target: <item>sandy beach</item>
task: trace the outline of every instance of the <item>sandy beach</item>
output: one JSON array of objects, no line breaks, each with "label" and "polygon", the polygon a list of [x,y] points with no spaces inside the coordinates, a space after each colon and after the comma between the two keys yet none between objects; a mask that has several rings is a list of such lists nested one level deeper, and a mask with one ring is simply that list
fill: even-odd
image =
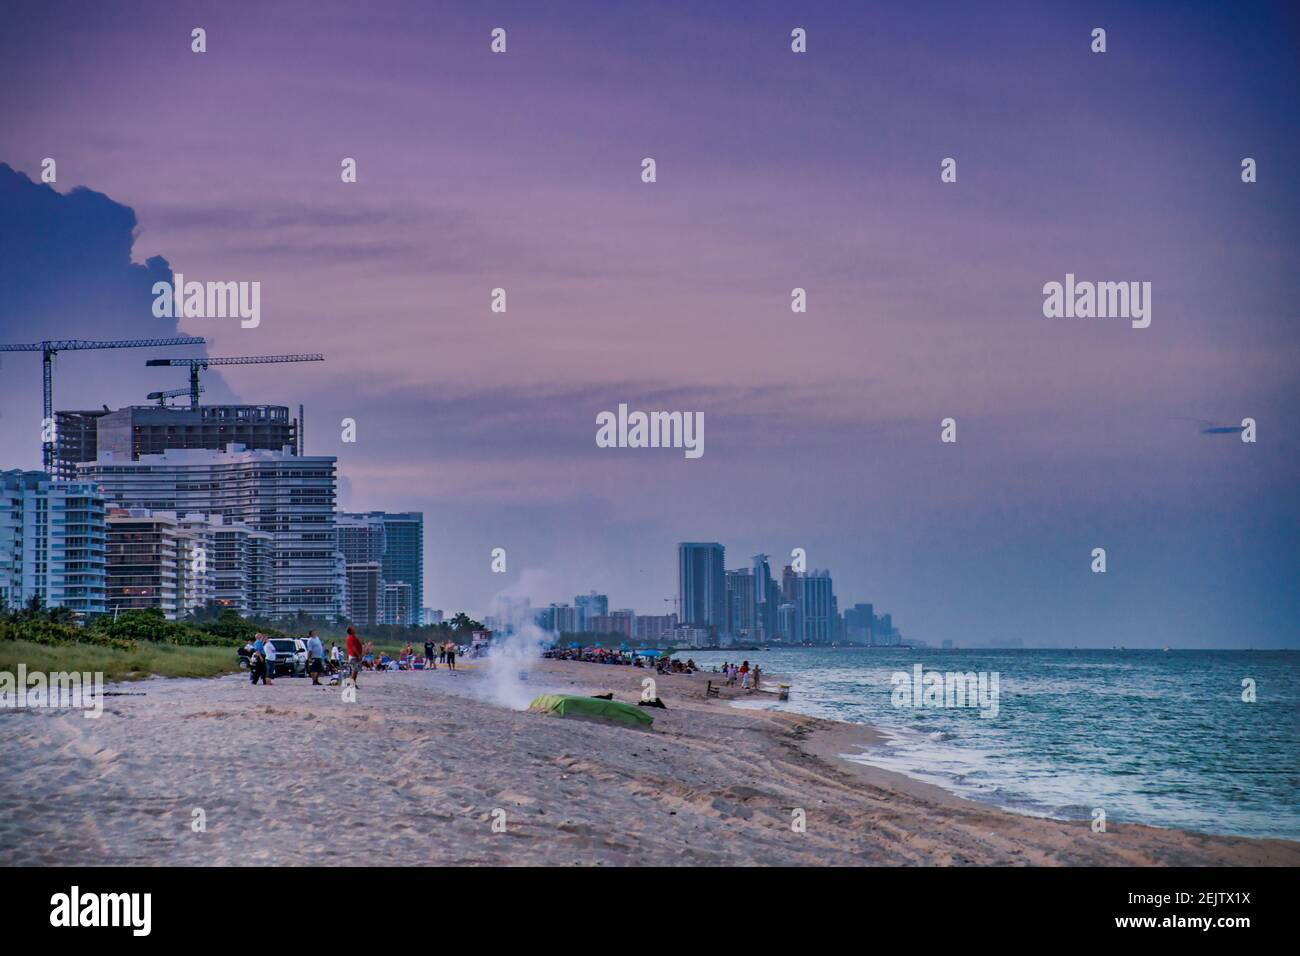
[{"label": "sandy beach", "polygon": [[[499,683],[482,661],[469,661],[461,671],[365,674],[351,704],[338,690],[287,678],[255,688],[242,676],[119,684],[99,720],[64,711],[0,710],[0,863],[56,865],[865,865],[1300,865],[1300,843],[1227,837],[1112,823],[1105,834],[1093,833],[1087,821],[1064,822],[1017,815],[957,798],[933,787],[840,758],[873,745],[871,729],[776,711],[741,709],[703,694],[708,675],[655,677],[667,710],[653,710],[654,728],[647,730],[550,717],[501,705]],[[618,700],[636,701],[645,670],[548,660],[532,664],[515,694],[612,692]],[[805,833],[791,828],[798,809],[806,819]],[[207,829],[195,832],[198,810]]]}]

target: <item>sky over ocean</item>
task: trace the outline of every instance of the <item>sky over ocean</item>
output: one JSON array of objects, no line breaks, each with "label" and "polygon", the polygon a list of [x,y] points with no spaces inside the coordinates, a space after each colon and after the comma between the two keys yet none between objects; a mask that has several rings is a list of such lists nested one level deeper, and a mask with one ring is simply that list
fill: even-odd
[{"label": "sky over ocean", "polygon": [[[598,589],[616,606],[663,614],[676,590],[676,541],[720,540],[731,568],[767,552],[777,573],[795,546],[833,574],[841,609],[870,600],[912,638],[1091,646],[1300,647],[1300,453],[1295,430],[1300,362],[1295,12],[1280,4],[1095,5],[1084,11],[1030,3],[883,8],[826,2],[794,15],[784,4],[666,3],[647,13],[604,4],[277,3],[257,6],[13,2],[0,46],[0,342],[201,333],[215,356],[323,351],[325,364],[233,368],[207,378],[207,399],[306,405],[308,452],[339,455],[341,508],[425,511],[427,605],[482,614],[495,593],[528,573],[535,605]],[[145,369],[143,351],[60,356],[56,407],[117,407],[186,383],[176,370]],[[261,281],[261,323],[153,317],[149,286],[174,269],[192,279]],[[619,406],[704,412],[705,454],[597,448],[596,415]],[[1151,323],[1043,317],[1043,286],[1070,273],[1083,280],[1151,282]],[[0,363],[0,467],[39,466],[40,361],[19,353]],[[1256,419],[1257,443],[1202,429]],[[508,27],[509,53],[492,56],[488,31]],[[489,572],[493,547],[508,549],[510,573]],[[793,56],[788,34],[805,26],[810,52]],[[1090,53],[1089,30],[1106,26],[1108,52]],[[58,182],[40,186],[42,158],[57,158]],[[1107,548],[1107,574],[1089,573],[1092,548]],[[940,420],[958,420],[957,444],[939,442]],[[494,287],[509,290],[508,313],[489,312]],[[940,160],[957,158],[958,182],[940,183]],[[791,288],[807,289],[808,313],[790,312]],[[192,27],[207,29],[208,52],[190,53]],[[358,182],[340,183],[342,158],[357,158]],[[359,423],[356,444],[339,442],[343,417]],[[1240,182],[1245,156],[1258,160],[1258,182]],[[640,182],[644,156],[657,159],[657,182]]]}]

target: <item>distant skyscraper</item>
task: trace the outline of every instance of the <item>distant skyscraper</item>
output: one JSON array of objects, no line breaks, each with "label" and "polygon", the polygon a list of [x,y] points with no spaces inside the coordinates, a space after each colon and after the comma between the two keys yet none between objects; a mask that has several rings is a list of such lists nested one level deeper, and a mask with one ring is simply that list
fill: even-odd
[{"label": "distant skyscraper", "polygon": [[[414,627],[419,621],[417,616],[423,600],[423,514],[418,512],[393,513],[372,511],[361,513],[342,512],[337,516],[338,546],[349,566],[379,562],[378,603],[372,605],[368,596],[353,599],[355,615],[350,619],[359,624],[388,623]],[[369,589],[368,569],[355,575],[349,570],[349,581],[356,581]],[[407,584],[410,594],[393,592],[386,596],[386,587]],[[375,620],[366,620],[373,607]]]},{"label": "distant skyscraper", "polygon": [[386,541],[383,562],[383,576],[386,584],[407,583],[411,588],[400,623],[410,626],[416,623],[414,615],[423,602],[424,565],[423,560],[424,530],[423,512],[404,512],[400,513],[384,513]]},{"label": "distant skyscraper", "polygon": [[598,594],[593,590],[589,594],[576,596],[574,603],[585,616],[587,622],[598,616],[607,616],[609,612],[609,604],[607,595]]},{"label": "distant skyscraper", "polygon": [[38,596],[46,607],[64,607],[91,616],[106,611],[105,549],[106,545],[106,512],[104,499],[95,483],[86,482],[55,482],[45,472],[12,470],[0,472],[0,597],[9,607],[18,607]]},{"label": "distant skyscraper", "polygon": [[844,612],[844,621],[846,640],[852,644],[868,645],[872,643],[874,616],[874,609],[871,603],[858,603]]},{"label": "distant skyscraper", "polygon": [[831,578],[828,571],[816,571],[797,575],[795,579],[795,641],[799,643],[827,644],[835,639],[837,615]]},{"label": "distant skyscraper", "polygon": [[720,543],[683,542],[678,545],[680,620],[684,626],[706,628],[716,637],[725,634],[727,627],[727,596],[724,563],[725,551]]},{"label": "distant skyscraper", "polygon": [[725,572],[727,599],[727,620],[726,633],[734,638],[754,639],[755,635],[755,613],[757,609],[755,578],[752,569],[742,569]]},{"label": "distant skyscraper", "polygon": [[778,591],[772,577],[767,554],[753,555],[754,594],[755,608],[754,612],[755,630],[755,638],[766,641],[774,639],[777,635],[777,609],[780,603]]},{"label": "distant skyscraper", "polygon": [[348,601],[344,615],[354,624],[360,626],[373,626],[382,622],[385,614],[385,587],[382,575],[382,567],[380,561],[358,561],[346,563]]}]

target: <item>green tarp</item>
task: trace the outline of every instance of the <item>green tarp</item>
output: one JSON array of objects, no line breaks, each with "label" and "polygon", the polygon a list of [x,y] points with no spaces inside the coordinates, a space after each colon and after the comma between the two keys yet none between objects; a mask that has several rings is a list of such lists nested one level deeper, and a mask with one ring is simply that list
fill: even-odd
[{"label": "green tarp", "polygon": [[582,696],[550,694],[537,697],[530,705],[529,710],[554,713],[565,717],[581,717],[605,719],[629,725],[649,727],[654,719],[637,706],[617,701]]}]

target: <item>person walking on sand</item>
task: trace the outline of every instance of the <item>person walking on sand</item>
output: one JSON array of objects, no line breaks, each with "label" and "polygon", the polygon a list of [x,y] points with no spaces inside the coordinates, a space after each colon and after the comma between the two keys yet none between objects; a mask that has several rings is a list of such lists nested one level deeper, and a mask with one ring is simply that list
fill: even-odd
[{"label": "person walking on sand", "polygon": [[750,668],[747,660],[742,663],[740,670],[741,688],[748,691],[750,684]]},{"label": "person walking on sand", "polygon": [[363,646],[353,627],[349,626],[347,630],[346,640],[347,662],[347,673],[355,686],[357,685],[363,654]]},{"label": "person walking on sand", "polygon": [[425,659],[426,666],[431,669],[436,669],[436,662],[434,652],[434,643],[432,638],[426,638],[424,643]]},{"label": "person walking on sand", "polygon": [[255,640],[252,644],[252,650],[250,656],[250,680],[253,685],[257,685],[259,678],[265,685],[266,668],[265,663],[263,639],[262,635],[258,633]]},{"label": "person walking on sand", "polygon": [[756,662],[752,670],[752,682],[753,690],[757,693],[760,689],[760,681],[761,673],[759,665]]},{"label": "person walking on sand", "polygon": [[307,668],[312,680],[313,685],[320,686],[320,677],[324,670],[324,649],[323,644],[313,628],[309,633],[309,638],[307,642],[307,651],[308,661]]}]

